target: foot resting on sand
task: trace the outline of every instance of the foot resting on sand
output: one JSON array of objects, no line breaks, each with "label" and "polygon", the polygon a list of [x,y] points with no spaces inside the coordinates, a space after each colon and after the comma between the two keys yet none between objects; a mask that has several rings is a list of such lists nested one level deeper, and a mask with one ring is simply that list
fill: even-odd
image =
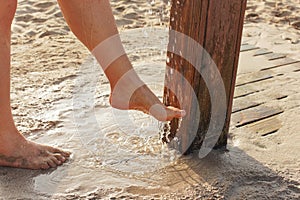
[{"label": "foot resting on sand", "polygon": [[70,153],[51,147],[38,144],[28,141],[19,133],[15,127],[11,111],[10,98],[10,62],[11,58],[10,47],[11,25],[17,6],[17,0],[5,1],[7,0],[0,0],[0,73],[0,144],[0,166],[23,168],[30,169],[47,169],[51,167],[56,167],[62,164],[69,157]]},{"label": "foot resting on sand", "polygon": [[61,150],[53,147],[42,145],[28,141],[16,130],[8,132],[0,132],[0,166],[12,167],[28,169],[45,169],[54,168],[63,164],[67,160],[70,155],[70,153]]},{"label": "foot resting on sand", "polygon": [[[15,127],[11,110],[10,99],[10,78],[11,56],[10,48],[11,30],[11,26],[17,7],[17,0],[0,0],[0,78],[0,166],[4,166],[31,169],[45,169],[57,167],[63,163],[69,157],[70,153],[51,147],[42,145],[28,141],[19,133]],[[120,37],[112,43],[110,43],[96,56],[99,61],[112,61],[113,58],[117,58],[121,56],[116,62],[111,63],[103,62],[108,66],[103,66],[112,88],[112,94],[110,100],[112,106],[119,109],[135,109],[150,114],[160,121],[166,121],[184,116],[185,112],[176,108],[164,106],[154,94],[150,90],[138,77],[134,71],[128,58],[124,53]],[[65,18],[71,29],[76,36],[91,52],[100,44],[108,38],[118,34],[118,32],[109,0],[96,0],[92,1],[72,0],[58,0]],[[123,53],[115,57],[110,57],[117,52]],[[126,76],[128,72],[133,72],[133,74]],[[99,62],[102,66],[103,63]]]}]

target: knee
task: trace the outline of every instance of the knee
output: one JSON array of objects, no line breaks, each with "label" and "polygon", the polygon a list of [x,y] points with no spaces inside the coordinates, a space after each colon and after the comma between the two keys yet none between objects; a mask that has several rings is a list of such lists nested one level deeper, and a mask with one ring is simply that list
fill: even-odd
[{"label": "knee", "polygon": [[1,4],[0,11],[0,24],[3,26],[7,25],[11,25],[13,19],[16,11],[17,5],[17,0],[0,0],[0,6]]}]

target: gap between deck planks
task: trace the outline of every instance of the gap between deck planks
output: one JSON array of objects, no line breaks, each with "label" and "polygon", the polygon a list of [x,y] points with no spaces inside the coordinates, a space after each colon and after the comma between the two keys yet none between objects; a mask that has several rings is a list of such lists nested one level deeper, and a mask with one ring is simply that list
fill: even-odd
[{"label": "gap between deck planks", "polygon": [[263,137],[277,132],[282,127],[282,123],[277,117],[286,111],[300,105],[292,105],[286,104],[290,96],[300,95],[299,94],[300,76],[300,61],[290,59],[283,54],[277,54],[267,49],[261,49],[253,45],[243,44],[241,47],[241,53],[233,106],[231,126],[238,128],[245,129]]}]

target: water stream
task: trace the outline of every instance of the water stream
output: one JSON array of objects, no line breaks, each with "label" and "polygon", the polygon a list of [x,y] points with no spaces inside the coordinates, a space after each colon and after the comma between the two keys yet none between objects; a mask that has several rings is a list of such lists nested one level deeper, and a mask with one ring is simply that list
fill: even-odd
[{"label": "water stream", "polygon": [[[73,98],[61,100],[54,105],[52,111],[45,114],[44,118],[56,119],[60,121],[59,125],[54,129],[35,137],[36,141],[69,149],[74,153],[68,163],[54,171],[35,177],[35,190],[42,193],[51,194],[80,191],[80,193],[98,188],[124,188],[134,186],[145,188],[162,188],[163,184],[159,184],[162,178],[163,169],[177,162],[180,155],[174,150],[169,149],[166,145],[161,143],[159,132],[161,125],[153,118],[136,111],[121,111],[111,108],[108,104],[109,86],[99,67],[92,58],[87,58],[80,68],[74,83]],[[128,50],[128,54],[141,77],[160,98],[163,91],[163,84],[165,64],[166,37],[167,31],[163,29],[155,29],[151,28],[128,31],[121,33],[122,39]]]}]

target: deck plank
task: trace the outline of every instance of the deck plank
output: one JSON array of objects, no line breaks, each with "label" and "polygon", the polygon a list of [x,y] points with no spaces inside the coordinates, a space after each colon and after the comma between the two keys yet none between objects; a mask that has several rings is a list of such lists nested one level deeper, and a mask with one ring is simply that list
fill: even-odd
[{"label": "deck plank", "polygon": [[255,52],[254,56],[258,56],[265,55],[273,53],[273,51],[271,51],[265,48],[261,48],[263,49],[259,49]]},{"label": "deck plank", "polygon": [[270,61],[279,59],[286,58],[286,55],[285,54],[271,53],[272,54],[267,54],[266,56],[268,59]]},{"label": "deck plank", "polygon": [[283,56],[280,54],[273,54],[275,53],[265,55],[257,56],[255,51],[247,51],[245,52],[241,52],[240,56],[238,74],[242,74],[247,73],[261,71],[272,69],[288,65],[296,63],[300,63],[300,61],[297,61],[293,59]]},{"label": "deck plank", "polygon": [[239,98],[244,97],[249,95],[260,91],[260,90],[248,84],[247,85],[243,85],[239,87],[236,87],[235,90],[234,94],[234,98]]},{"label": "deck plank", "polygon": [[266,136],[276,132],[282,127],[282,123],[278,118],[277,116],[269,118],[250,124],[245,127],[247,128],[254,132],[260,136]]},{"label": "deck plank", "polygon": [[299,88],[300,78],[300,60],[294,60],[288,57],[284,54],[273,53],[271,50],[258,48],[256,49],[250,45],[245,45],[242,49],[239,63],[239,67],[235,90],[235,94],[233,104],[231,123],[231,127],[236,131],[250,133],[256,135],[253,137],[264,137],[274,134],[281,129],[284,125],[281,117],[292,110],[300,108],[300,92]]},{"label": "deck plank", "polygon": [[255,50],[259,49],[260,48],[254,45],[248,44],[244,44],[246,45],[242,45],[240,51],[243,52]]},{"label": "deck plank", "polygon": [[284,112],[284,110],[280,108],[270,107],[268,107],[263,105],[261,106],[255,107],[251,109],[250,109],[235,113],[232,116],[232,121],[234,125],[238,128],[252,123],[257,122],[264,119],[278,115]]},{"label": "deck plank", "polygon": [[272,75],[273,73],[269,71],[257,71],[259,72],[243,74],[238,76],[237,79],[236,86],[239,86],[251,83],[257,82],[268,79],[275,77]]}]

